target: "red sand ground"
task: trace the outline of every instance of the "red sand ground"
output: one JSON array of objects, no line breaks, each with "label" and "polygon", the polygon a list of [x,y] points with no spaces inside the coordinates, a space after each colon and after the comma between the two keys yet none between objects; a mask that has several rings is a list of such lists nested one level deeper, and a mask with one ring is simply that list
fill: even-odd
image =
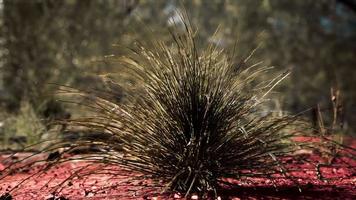
[{"label": "red sand ground", "polygon": [[[150,180],[141,181],[134,178],[141,175],[125,171],[115,166],[105,166],[101,164],[92,164],[75,161],[57,166],[38,177],[29,179],[23,186],[14,191],[10,192],[13,198],[17,200],[36,199],[59,199],[63,200],[68,199],[72,200],[89,199],[93,200],[100,199],[173,199],[179,198],[179,195],[163,195],[159,193],[162,189],[162,186],[154,185]],[[356,161],[351,159],[341,158],[335,160],[333,166],[321,167],[322,175],[329,179],[326,181],[318,180],[314,165],[310,164],[301,163],[294,157],[285,158],[289,169],[296,169],[293,175],[297,177],[296,181],[300,186],[303,192],[299,192],[295,183],[284,178],[275,178],[274,180],[258,178],[237,181],[231,180],[237,187],[231,188],[227,188],[219,192],[221,199],[297,199],[356,199]],[[10,191],[11,188],[16,185],[25,178],[34,173],[37,169],[30,169],[22,172],[18,172],[0,181],[0,196]],[[88,170],[94,170],[99,173],[75,179],[64,183],[64,187],[54,197],[52,194],[54,185],[57,185],[67,178],[70,174],[86,165],[90,165]],[[322,161],[319,156],[310,154],[298,155],[303,156],[316,162]],[[0,164],[0,171],[5,166]],[[111,171],[114,175],[106,174]],[[278,187],[278,192],[275,188],[274,185]],[[3,160],[0,155],[0,161]],[[85,170],[80,173],[85,173]]]}]

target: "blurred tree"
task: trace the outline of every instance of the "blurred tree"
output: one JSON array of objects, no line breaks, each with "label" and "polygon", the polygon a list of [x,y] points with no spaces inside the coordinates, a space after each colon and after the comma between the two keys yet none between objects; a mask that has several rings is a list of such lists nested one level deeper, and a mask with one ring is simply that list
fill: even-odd
[{"label": "blurred tree", "polygon": [[[79,77],[83,70],[88,72],[98,70],[105,64],[94,63],[98,59],[111,52],[111,45],[116,42],[123,30],[123,22],[136,5],[138,1],[125,1],[103,0],[92,1],[72,0],[57,1],[53,0],[3,0],[2,11],[3,27],[2,31],[3,47],[2,52],[6,52],[3,56],[4,62],[2,68],[2,75],[3,87],[7,94],[7,107],[9,111],[16,111],[23,99],[30,101],[36,111],[48,113],[46,109],[50,109],[47,104],[53,105],[52,96],[54,86],[47,83],[68,84],[74,84],[86,81]],[[94,64],[99,67],[93,68]]]},{"label": "blurred tree", "polygon": [[327,0],[315,1],[310,0],[302,1],[292,1],[264,0],[265,7],[268,12],[266,29],[268,34],[265,45],[266,59],[270,60],[271,64],[291,68],[293,72],[290,80],[289,91],[285,92],[288,107],[297,112],[320,103],[325,108],[331,109],[330,92],[331,87],[339,87],[344,97],[344,105],[346,112],[346,122],[355,129],[356,118],[351,114],[356,108],[356,100],[355,83],[356,71],[352,69],[356,64],[356,13],[351,9],[338,1]]}]

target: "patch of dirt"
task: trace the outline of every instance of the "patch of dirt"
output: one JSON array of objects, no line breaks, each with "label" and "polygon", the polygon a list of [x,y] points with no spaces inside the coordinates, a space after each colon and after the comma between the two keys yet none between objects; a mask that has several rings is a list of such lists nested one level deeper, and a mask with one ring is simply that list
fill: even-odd
[{"label": "patch of dirt", "polygon": [[[137,174],[121,169],[116,166],[85,162],[71,161],[54,167],[47,171],[40,173],[42,165],[38,165],[25,171],[17,172],[0,180],[0,200],[6,199],[6,195],[10,194],[12,199],[27,200],[41,199],[56,200],[74,200],[89,199],[93,200],[106,199],[182,199],[181,195],[177,194],[160,194],[163,188],[162,184],[152,182],[148,179],[142,180],[142,174]],[[323,158],[318,155],[312,154],[301,154],[285,158],[290,174],[296,177],[295,181],[279,176],[274,176],[270,179],[264,178],[248,178],[241,180],[226,180],[236,186],[232,187],[226,187],[218,192],[221,199],[232,199],[236,200],[243,199],[341,199],[356,199],[356,160],[344,157],[335,159],[332,166],[320,166],[321,177],[325,180],[318,180],[318,175],[313,164],[300,162],[299,158],[303,157],[316,163],[325,162]],[[15,190],[11,190],[24,180],[23,185]],[[1,163],[0,170],[3,170],[8,163]],[[66,179],[74,174],[80,174],[71,180]],[[86,176],[86,173],[95,173]],[[0,157],[0,161],[4,159]]]}]

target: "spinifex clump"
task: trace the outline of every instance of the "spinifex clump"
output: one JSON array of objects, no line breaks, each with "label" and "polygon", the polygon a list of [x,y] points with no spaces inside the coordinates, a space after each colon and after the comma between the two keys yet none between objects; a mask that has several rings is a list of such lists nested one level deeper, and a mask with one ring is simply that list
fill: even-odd
[{"label": "spinifex clump", "polygon": [[[229,62],[224,52],[211,45],[202,51],[197,50],[195,39],[190,25],[186,24],[184,33],[170,32],[175,45],[169,46],[163,42],[154,41],[151,48],[139,45],[132,49],[132,54],[116,59],[124,66],[140,88],[137,92],[127,92],[124,103],[117,103],[105,93],[80,93],[85,96],[89,96],[92,101],[90,105],[96,109],[97,117],[70,121],[69,125],[78,125],[86,127],[92,130],[103,130],[115,139],[89,139],[101,148],[111,149],[106,153],[100,155],[127,168],[148,174],[154,179],[163,180],[169,190],[185,193],[204,193],[216,190],[226,178],[238,178],[247,176],[260,177],[265,177],[272,173],[284,173],[277,157],[293,150],[294,146],[289,140],[290,134],[280,131],[293,121],[293,117],[277,117],[271,114],[262,115],[259,107],[263,97],[286,75],[283,74],[264,86],[253,84],[257,77],[268,69],[253,66],[245,69],[238,69],[233,62]],[[120,152],[115,152],[118,147],[128,156],[118,159],[107,155]]]}]

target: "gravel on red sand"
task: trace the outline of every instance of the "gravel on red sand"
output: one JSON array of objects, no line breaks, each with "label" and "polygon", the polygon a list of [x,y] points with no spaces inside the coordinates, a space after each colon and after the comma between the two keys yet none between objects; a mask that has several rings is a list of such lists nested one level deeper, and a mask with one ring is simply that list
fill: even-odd
[{"label": "gravel on red sand", "polygon": [[[25,200],[29,199],[33,200],[38,199],[58,200],[105,199],[182,199],[181,195],[177,194],[160,194],[164,188],[164,184],[154,183],[148,179],[142,179],[143,175],[123,170],[116,166],[110,166],[102,164],[85,162],[72,161],[59,165],[57,165],[41,174],[37,173],[41,165],[30,169],[15,173],[0,180],[0,200],[11,199],[5,197],[7,193],[14,199]],[[295,177],[295,181],[277,176],[272,179],[260,178],[252,178],[241,180],[227,180],[237,186],[232,187],[226,187],[218,192],[220,199],[232,199],[236,200],[241,199],[356,199],[356,160],[343,157],[335,159],[332,166],[321,166],[320,171],[325,180],[321,180],[317,178],[317,173],[313,164],[300,162],[295,156],[286,158],[287,168],[292,169],[290,173]],[[313,154],[305,154],[297,156],[303,156],[317,163],[325,161],[320,156]],[[15,190],[10,190],[24,180],[26,180],[21,186]],[[79,176],[67,181],[65,179],[74,174]],[[0,163],[0,171],[4,169],[5,165]],[[96,173],[87,175],[86,172]],[[61,187],[55,187],[62,183]],[[0,155],[0,162],[3,160]],[[300,192],[297,185],[299,185]]]}]

